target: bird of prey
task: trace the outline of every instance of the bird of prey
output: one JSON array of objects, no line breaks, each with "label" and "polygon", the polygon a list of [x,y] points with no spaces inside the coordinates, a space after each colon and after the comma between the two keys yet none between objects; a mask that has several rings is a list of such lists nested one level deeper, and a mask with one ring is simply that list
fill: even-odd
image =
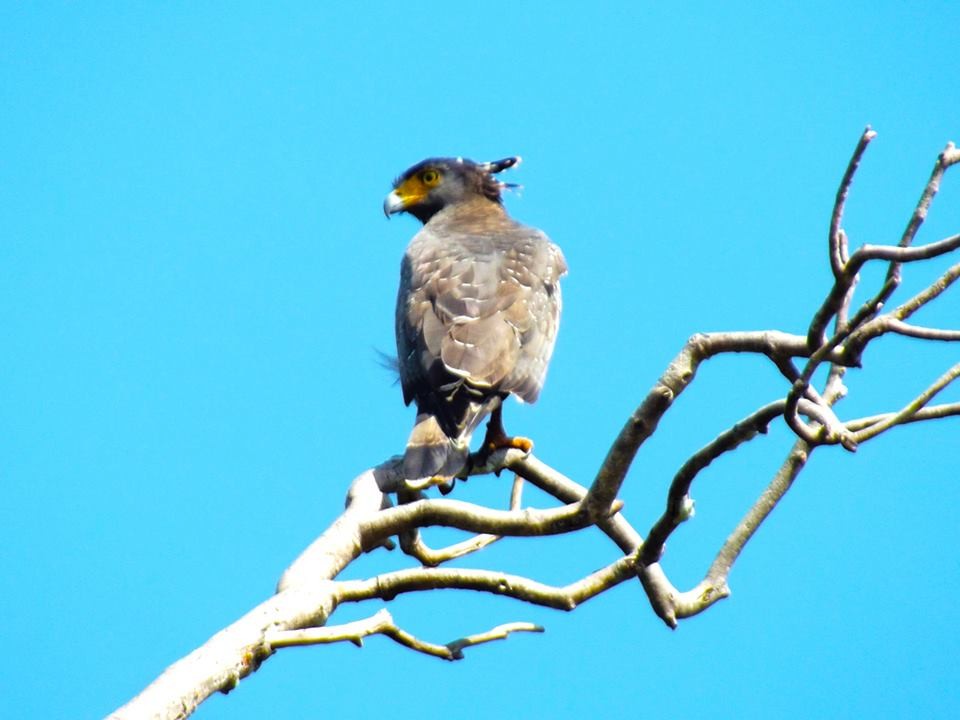
[{"label": "bird of prey", "polygon": [[527,438],[507,436],[502,426],[501,403],[510,394],[530,404],[539,396],[556,338],[561,307],[560,278],[568,269],[560,249],[541,231],[511,220],[502,204],[501,191],[511,186],[498,180],[494,175],[519,163],[519,156],[482,164],[461,158],[433,158],[417,163],[397,178],[384,203],[384,214],[410,213],[424,224],[409,244],[403,259],[396,311],[396,334],[399,370],[405,404],[417,403],[417,418],[405,451],[402,470],[409,484],[450,489],[451,479],[466,469],[472,432],[490,415],[482,452],[513,446],[528,452],[533,445]]}]

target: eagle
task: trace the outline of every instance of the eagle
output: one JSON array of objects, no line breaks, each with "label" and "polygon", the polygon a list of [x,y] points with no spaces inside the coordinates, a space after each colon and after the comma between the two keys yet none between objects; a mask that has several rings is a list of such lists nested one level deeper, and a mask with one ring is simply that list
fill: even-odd
[{"label": "eagle", "polygon": [[403,476],[414,486],[440,485],[442,491],[451,488],[453,478],[467,470],[472,433],[490,415],[481,453],[514,446],[527,452],[533,447],[528,438],[507,436],[502,423],[502,401],[511,394],[527,404],[535,401],[541,391],[557,335],[561,306],[560,279],[568,270],[562,252],[542,231],[515,222],[503,207],[502,192],[513,185],[499,181],[495,175],[520,163],[519,156],[491,162],[476,162],[462,158],[430,158],[411,167],[396,179],[383,205],[386,216],[407,212],[424,224],[410,242],[403,257],[396,309],[396,334],[398,367],[405,405],[416,402],[417,416],[403,458]]}]

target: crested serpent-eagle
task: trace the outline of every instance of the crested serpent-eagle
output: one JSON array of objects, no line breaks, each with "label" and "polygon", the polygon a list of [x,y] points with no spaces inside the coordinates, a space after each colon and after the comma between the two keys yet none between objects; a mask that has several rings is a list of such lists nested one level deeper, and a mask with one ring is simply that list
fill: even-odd
[{"label": "crested serpent-eagle", "polygon": [[561,303],[559,279],[567,270],[561,250],[541,231],[511,220],[503,206],[501,192],[509,186],[494,175],[517,164],[520,159],[513,157],[481,164],[461,158],[433,158],[418,163],[398,177],[384,203],[385,215],[408,212],[424,224],[409,244],[403,258],[396,312],[396,334],[399,370],[405,404],[416,402],[417,418],[403,457],[404,478],[449,487],[449,480],[466,469],[472,432],[490,414],[483,451],[512,446],[528,451],[533,444],[523,437],[509,438],[502,428],[501,403],[510,394],[530,404],[540,393],[557,334]]}]

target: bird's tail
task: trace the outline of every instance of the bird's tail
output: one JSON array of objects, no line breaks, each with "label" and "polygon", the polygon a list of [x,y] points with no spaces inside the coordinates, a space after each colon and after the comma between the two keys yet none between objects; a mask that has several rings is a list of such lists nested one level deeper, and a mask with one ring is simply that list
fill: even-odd
[{"label": "bird's tail", "polygon": [[408,440],[404,456],[403,465],[404,478],[411,481],[433,478],[451,479],[463,470],[469,456],[469,438],[452,439],[444,433],[436,417],[428,413],[422,413],[417,416],[415,425]]}]

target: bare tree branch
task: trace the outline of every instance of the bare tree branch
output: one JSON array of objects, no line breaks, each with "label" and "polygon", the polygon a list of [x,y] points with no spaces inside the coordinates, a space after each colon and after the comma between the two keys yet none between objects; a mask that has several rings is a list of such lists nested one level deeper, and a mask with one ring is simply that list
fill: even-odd
[{"label": "bare tree branch", "polygon": [[891,312],[878,317],[865,324],[851,335],[846,344],[850,354],[859,357],[867,343],[873,339],[889,332],[930,340],[953,341],[955,331],[915,327],[902,322],[923,307],[939,297],[960,277],[960,262],[952,266],[926,288],[916,294]]},{"label": "bare tree branch", "polygon": [[722,454],[731,451],[760,434],[765,433],[770,422],[782,414],[786,401],[779,400],[767,404],[720,435],[688,459],[675,476],[669,490],[666,510],[649,532],[640,557],[642,563],[646,566],[660,560],[664,544],[672,531],[693,514],[692,502],[689,498],[690,487],[696,475]]},{"label": "bare tree branch", "polygon": [[[824,302],[814,315],[807,336],[808,345],[815,349],[788,396],[784,415],[792,430],[810,445],[839,443],[849,450],[855,450],[857,441],[841,424],[820,422],[814,427],[804,422],[798,415],[799,400],[807,393],[812,377],[826,357],[848,340],[849,362],[858,362],[864,344],[871,336],[890,329],[889,324],[871,325],[871,321],[899,285],[901,264],[923,260],[951,252],[960,246],[960,234],[919,247],[911,247],[916,234],[926,216],[946,169],[957,162],[958,153],[951,142],[939,156],[929,179],[898,246],[864,245],[854,252],[845,263],[839,265],[841,238],[839,224],[848,187],[861,156],[872,136],[868,128],[858,144],[841,185],[831,224],[831,262],[834,268],[835,282]],[[860,270],[870,260],[889,261],[887,276],[880,290],[863,305],[850,321],[846,318]],[[828,341],[824,335],[827,325],[832,317],[837,317],[837,331]]]},{"label": "bare tree branch", "polygon": [[874,437],[894,426],[902,423],[920,410],[936,395],[960,375],[960,362],[953,366],[912,401],[898,412],[890,415],[886,418],[855,432],[854,436],[860,442]]},{"label": "bare tree branch", "polygon": [[889,331],[901,335],[926,340],[930,340],[954,342],[960,341],[960,330],[950,330],[924,327],[908,324],[891,317],[886,324]]},{"label": "bare tree branch", "polygon": [[394,623],[389,611],[382,609],[369,618],[333,626],[313,627],[296,630],[286,630],[270,629],[264,633],[264,642],[273,650],[288,647],[300,646],[348,641],[360,647],[364,638],[376,634],[384,634]]},{"label": "bare tree branch", "polygon": [[460,542],[438,549],[431,548],[423,541],[419,530],[414,530],[408,533],[402,533],[400,543],[402,550],[407,554],[413,557],[427,567],[436,567],[446,562],[472,554],[500,540],[503,536],[487,533],[479,534]]},{"label": "bare tree branch", "polygon": [[452,659],[457,660],[463,658],[462,649],[496,640],[505,639],[514,632],[544,632],[544,627],[530,623],[516,622],[497,626],[485,632],[472,635],[449,642],[446,646],[452,654]]},{"label": "bare tree branch", "polygon": [[[400,545],[404,552],[420,561],[425,566],[434,567],[454,559],[466,556],[482,549],[501,539],[503,536],[487,533],[476,535],[461,542],[436,550],[431,548],[423,541],[419,527],[400,533]],[[509,508],[512,512],[520,509],[522,494],[523,482],[519,476],[515,476],[511,492]]]},{"label": "bare tree branch", "polygon": [[521,576],[492,571],[455,568],[413,568],[386,573],[367,580],[339,581],[337,590],[339,602],[357,602],[376,598],[390,600],[400,594],[426,590],[449,589],[471,590],[510,597],[533,604],[569,611],[586,601],[636,575],[637,561],[634,556],[624,556],[605,567],[564,587],[554,587]]},{"label": "bare tree branch", "polygon": [[[614,442],[591,487],[586,503],[591,517],[596,518],[609,512],[609,505],[616,496],[636,453],[644,441],[655,431],[657,424],[676,398],[693,380],[701,362],[722,353],[757,353],[774,359],[779,368],[783,358],[811,356],[805,338],[774,331],[699,334],[692,336],[627,422]],[[843,355],[832,353],[833,347],[821,353],[823,358],[843,364]]]},{"label": "bare tree branch", "polygon": [[940,154],[925,188],[910,220],[901,238],[899,245],[903,247],[909,246],[926,217],[933,200],[939,189],[940,183],[944,174],[949,167],[960,161],[960,154],[952,142],[948,142],[945,148]]},{"label": "bare tree branch", "polygon": [[[906,321],[918,310],[938,298],[960,278],[960,262],[894,310],[879,314],[899,284],[902,266],[960,250],[960,234],[918,247],[913,244],[948,167],[960,162],[960,152],[951,144],[941,153],[897,246],[863,244],[851,254],[842,220],[849,191],[864,154],[875,133],[868,127],[862,134],[840,182],[831,216],[827,248],[834,282],[812,317],[805,336],[773,331],[696,334],[690,338],[624,424],[588,488],[527,453],[509,448],[472,458],[470,474],[515,472],[507,511],[447,498],[431,498],[403,478],[401,457],[393,457],[359,475],[349,486],[344,512],[285,570],[274,595],[172,666],[111,718],[186,718],[209,694],[228,691],[278,649],[289,646],[349,641],[359,645],[369,635],[383,635],[415,651],[450,660],[461,659],[464,648],[506,637],[513,632],[541,632],[542,628],[526,623],[509,623],[441,645],[419,639],[397,625],[385,609],[361,621],[332,626],[326,623],[342,602],[388,601],[400,594],[439,589],[480,592],[567,611],[630,579],[638,578],[654,612],[671,628],[729,595],[729,576],[744,548],[792,486],[816,447],[838,443],[850,451],[899,425],[960,416],[960,402],[930,405],[932,399],[960,375],[959,362],[898,411],[843,421],[833,407],[848,392],[843,381],[848,367],[859,366],[866,346],[883,335],[907,336],[925,342],[960,341],[960,330],[919,326]],[[668,488],[665,508],[645,541],[624,516],[618,496],[637,454],[679,395],[692,383],[702,362],[724,353],[749,353],[766,357],[786,380],[783,397],[764,405],[721,433],[682,463]],[[714,460],[754,439],[781,414],[798,438],[770,482],[733,528],[697,585],[685,591],[675,588],[661,563],[669,536],[693,515],[692,483]],[[437,567],[450,560],[471,555],[499,539],[562,534],[595,526],[615,543],[619,554],[604,567],[560,588],[531,578],[485,569]],[[423,565],[356,580],[335,579],[362,553],[394,548],[397,537],[403,551]],[[863,266],[875,261],[889,264],[880,288],[858,307],[853,300]],[[422,540],[423,529],[437,526],[460,529],[475,535],[445,548],[433,549]],[[521,508],[522,491],[527,482],[545,493],[553,507]],[[822,366],[829,365],[825,383],[818,389],[812,381]]]},{"label": "bare tree branch", "polygon": [[[562,502],[569,503],[582,501],[587,497],[588,489],[563,476],[531,455],[514,463],[511,467],[517,474]],[[597,527],[605,533],[620,549],[625,554],[630,554],[639,549],[642,543],[642,538],[624,517],[618,512],[610,516],[601,518],[597,523]]]},{"label": "bare tree branch", "polygon": [[[839,257],[839,250],[831,250],[830,254],[836,280],[834,286],[821,307],[815,314],[807,335],[808,344],[812,347],[819,347],[825,344],[824,332],[831,318],[837,315],[850,288],[862,267],[867,261],[877,259],[891,261],[885,282],[876,296],[863,305],[866,315],[880,308],[899,284],[901,263],[925,259],[948,252],[956,248],[959,240],[956,236],[919,248],[909,249],[920,226],[925,219],[930,205],[939,188],[940,182],[946,169],[957,162],[958,153],[951,142],[947,147],[939,156],[929,180],[897,247],[865,245],[859,249],[840,267],[835,264]],[[875,133],[868,138],[869,128],[861,138],[844,178],[838,198],[839,207],[835,206],[834,218],[838,224],[846,195],[845,190],[852,181],[852,175],[858,166],[860,157]],[[831,238],[840,230],[834,230],[831,222]]]},{"label": "bare tree branch", "polygon": [[[790,488],[809,458],[812,448],[804,441],[798,439],[784,463],[774,477],[770,484],[743,518],[722,546],[708,572],[705,581],[708,587],[713,588],[725,589],[730,571],[733,565],[747,543],[780,500]],[[699,613],[718,598],[715,592],[707,602],[698,603],[695,610]],[[698,597],[704,594],[698,587],[697,593]]]},{"label": "bare tree branch", "polygon": [[[960,416],[960,402],[925,407],[908,416],[902,418],[898,424],[907,424],[917,422],[948,418],[949,417]],[[847,421],[848,429],[855,431],[874,425],[895,415],[895,413],[886,413]]]},{"label": "bare tree branch", "polygon": [[938,297],[960,277],[960,262],[952,266],[927,288],[914,296],[893,311],[892,315],[899,320],[905,320],[922,307]]},{"label": "bare tree branch", "polygon": [[848,262],[847,243],[846,235],[841,227],[842,218],[849,189],[862,157],[870,141],[876,137],[876,132],[867,126],[861,136],[846,169],[838,189],[832,214],[828,239],[830,251],[831,265],[835,278],[840,279]]},{"label": "bare tree branch", "polygon": [[373,635],[383,635],[410,649],[449,661],[463,659],[463,649],[492,641],[505,639],[513,632],[543,632],[543,627],[530,623],[518,622],[500,625],[485,632],[464,637],[442,645],[433,644],[419,639],[396,625],[389,611],[382,609],[372,616],[362,620],[330,627],[319,627],[289,631],[268,631],[265,636],[265,643],[275,650],[284,647],[311,645],[348,641],[360,647],[363,643],[363,638]]},{"label": "bare tree branch", "polygon": [[[424,505],[394,507],[388,493],[405,491],[402,484],[402,457],[396,456],[362,473],[351,482],[347,495],[345,512],[286,569],[278,584],[278,591],[297,585],[336,577],[340,571],[361,554],[381,546],[402,529],[411,529],[404,525],[417,519],[417,512],[424,512]],[[444,524],[443,517],[455,519],[448,526],[481,533],[498,534],[513,534],[503,522],[532,531],[530,527],[523,528],[526,516],[549,524],[551,518],[563,522],[576,518],[582,528],[588,520],[577,515],[582,511],[574,507],[561,508],[540,516],[533,510],[516,512],[492,511],[464,504],[474,510],[462,518],[463,522],[458,524],[455,517],[459,506],[440,507],[438,511],[428,511],[419,519],[424,525]],[[507,449],[490,454],[487,465],[476,472],[495,472],[525,457],[521,450]]]}]

